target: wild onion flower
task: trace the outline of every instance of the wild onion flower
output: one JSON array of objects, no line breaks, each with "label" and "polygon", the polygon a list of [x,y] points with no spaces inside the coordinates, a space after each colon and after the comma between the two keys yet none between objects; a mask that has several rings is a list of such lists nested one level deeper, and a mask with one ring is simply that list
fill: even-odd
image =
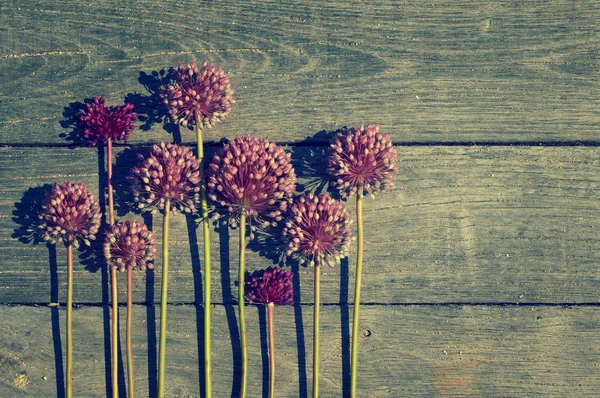
[{"label": "wild onion flower", "polygon": [[40,209],[38,226],[42,239],[53,244],[63,242],[67,250],[67,276],[66,335],[67,339],[66,346],[67,351],[66,366],[66,398],[72,398],[72,302],[73,280],[73,257],[72,250],[73,246],[78,246],[80,240],[87,245],[94,239],[100,225],[101,214],[98,202],[88,190],[84,184],[78,183],[65,182],[54,185],[47,195]]},{"label": "wild onion flower", "polygon": [[344,198],[359,192],[362,194],[367,193],[373,194],[379,191],[386,191],[393,187],[393,174],[397,171],[396,167],[397,153],[391,142],[388,134],[381,133],[378,125],[367,124],[358,128],[343,129],[337,133],[330,144],[330,155],[328,161],[329,170],[335,179],[336,187]]},{"label": "wild onion flower", "polygon": [[84,105],[83,113],[79,115],[79,130],[82,137],[88,146],[100,146],[109,139],[113,141],[122,140],[127,144],[129,136],[135,127],[135,121],[138,117],[134,110],[133,104],[126,104],[122,106],[105,107],[105,97],[93,97],[92,102]]}]

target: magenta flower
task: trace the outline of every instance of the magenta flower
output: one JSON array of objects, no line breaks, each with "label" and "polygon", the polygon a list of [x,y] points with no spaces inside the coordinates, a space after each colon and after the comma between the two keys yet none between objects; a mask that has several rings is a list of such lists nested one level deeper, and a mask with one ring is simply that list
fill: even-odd
[{"label": "magenta flower", "polygon": [[311,267],[316,263],[333,266],[340,263],[340,260],[348,255],[352,232],[350,213],[343,204],[326,194],[316,195],[309,193],[295,199],[289,210],[289,216],[286,221],[283,234],[288,243],[287,255],[297,259],[302,263],[308,262]]},{"label": "magenta flower", "polygon": [[138,117],[134,110],[133,104],[126,104],[123,106],[105,107],[105,97],[94,97],[91,104],[85,104],[83,113],[79,115],[79,126],[80,134],[88,146],[97,146],[101,145],[109,139],[114,141],[121,140],[127,143],[130,134],[135,127],[135,121]]},{"label": "magenta flower", "polygon": [[265,139],[251,136],[237,138],[225,144],[221,150],[213,157],[207,172],[207,181],[208,197],[212,201],[217,213],[228,217],[233,227],[237,224],[242,213],[257,222],[263,227],[274,225],[281,220],[295,191],[296,177],[289,155],[279,146]]},{"label": "magenta flower", "polygon": [[101,214],[99,204],[93,195],[89,192],[84,184],[80,183],[63,182],[62,184],[55,184],[47,195],[41,207],[38,228],[42,239],[54,244],[62,242],[66,245],[73,244],[76,248],[80,239],[85,245],[90,245],[90,241],[94,240],[99,228],[101,220]]},{"label": "magenta flower", "polygon": [[145,224],[129,219],[124,222],[118,222],[111,226],[105,235],[104,251],[106,260],[109,266],[113,267],[122,272],[129,268],[144,271],[148,268],[152,270],[153,266],[152,262],[156,256],[155,237],[153,232],[148,230]]},{"label": "magenta flower", "polygon": [[154,145],[152,151],[147,158],[143,160],[142,164],[133,168],[128,178],[131,184],[135,201],[140,209],[154,213],[158,210],[164,210],[167,199],[171,202],[168,210],[174,211],[193,212],[197,210],[196,206],[199,201],[200,179],[199,162],[190,149],[174,144],[162,142],[158,145]]},{"label": "magenta flower", "polygon": [[266,269],[253,272],[246,283],[246,297],[249,304],[267,305],[271,304],[278,305],[293,305],[293,288],[292,281],[293,273],[274,267],[269,267]]},{"label": "magenta flower", "polygon": [[396,167],[397,153],[391,142],[388,134],[379,133],[379,125],[368,124],[357,128],[344,129],[337,133],[330,145],[330,155],[328,161],[329,171],[334,176],[336,186],[344,197],[356,194],[360,190],[362,195],[364,192],[373,194],[379,191],[386,191],[393,187],[392,174],[397,171]]},{"label": "magenta flower", "polygon": [[185,68],[181,63],[174,72],[174,81],[168,85],[161,95],[163,103],[167,106],[169,114],[175,123],[188,127],[192,129],[198,120],[203,126],[210,127],[223,120],[231,111],[232,106],[235,102],[233,96],[234,92],[231,87],[229,78],[225,72],[214,66],[208,66],[208,62],[204,61],[200,70],[197,65],[192,63]]}]

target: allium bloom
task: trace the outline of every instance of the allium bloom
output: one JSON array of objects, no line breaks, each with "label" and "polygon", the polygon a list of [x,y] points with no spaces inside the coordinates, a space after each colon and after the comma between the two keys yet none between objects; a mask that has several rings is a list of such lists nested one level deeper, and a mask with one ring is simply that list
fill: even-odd
[{"label": "allium bloom", "polygon": [[300,263],[309,262],[310,266],[325,264],[332,266],[339,264],[341,259],[347,256],[352,237],[350,213],[343,204],[326,194],[316,195],[310,193],[299,197],[291,205],[283,233],[288,242],[287,255],[298,259]]},{"label": "allium bloom", "polygon": [[179,211],[190,212],[196,211],[196,205],[199,201],[200,179],[199,162],[190,149],[174,144],[162,142],[158,145],[154,145],[152,151],[147,158],[143,160],[142,164],[133,168],[128,178],[132,186],[134,201],[138,204],[138,208],[156,213],[156,208],[163,210],[167,199],[170,199],[170,210],[175,212]]},{"label": "allium bloom", "polygon": [[358,128],[344,129],[336,134],[330,145],[330,155],[328,161],[329,170],[335,179],[336,186],[344,197],[356,194],[361,187],[364,192],[372,194],[379,191],[385,191],[393,187],[392,174],[397,171],[396,167],[397,153],[391,142],[388,134],[379,133],[379,125],[369,124]]},{"label": "allium bloom", "polygon": [[105,235],[104,252],[108,265],[117,269],[122,272],[129,267],[135,270],[145,271],[147,268],[152,269],[154,265],[150,262],[156,257],[155,237],[154,233],[148,230],[145,224],[129,219],[124,222],[118,222],[111,226]]},{"label": "allium bloom", "polygon": [[246,297],[250,304],[267,305],[271,303],[278,305],[293,305],[293,288],[292,281],[293,273],[274,267],[269,267],[265,270],[255,271],[248,279],[246,283]]},{"label": "allium bloom", "polygon": [[236,225],[242,212],[249,218],[255,220],[263,227],[273,225],[282,220],[282,216],[285,212],[295,190],[296,176],[290,160],[291,155],[284,152],[283,148],[265,139],[251,136],[237,138],[224,145],[222,149],[213,157],[207,172],[207,182],[208,196],[216,208],[217,212],[228,216],[232,225]]},{"label": "allium bloom", "polygon": [[101,145],[110,138],[114,141],[121,140],[127,143],[130,134],[135,127],[135,121],[138,117],[134,110],[133,104],[126,104],[123,106],[105,107],[105,97],[98,98],[94,97],[91,104],[85,104],[83,113],[79,115],[79,126],[80,134],[88,146],[97,146]]},{"label": "allium bloom", "polygon": [[234,92],[231,87],[229,78],[225,72],[214,66],[208,66],[208,62],[204,61],[201,68],[192,63],[184,67],[181,63],[174,72],[174,81],[168,85],[161,95],[163,103],[167,106],[169,114],[175,123],[192,128],[196,123],[196,115],[198,115],[202,126],[210,127],[221,121],[231,112],[232,104],[236,102],[233,97]]},{"label": "allium bloom", "polygon": [[80,239],[87,245],[94,239],[101,223],[101,212],[98,202],[82,183],[63,182],[62,184],[55,184],[47,195],[41,207],[38,227],[40,231],[41,238],[52,243],[58,243],[63,242],[67,245],[73,244],[76,248]]}]

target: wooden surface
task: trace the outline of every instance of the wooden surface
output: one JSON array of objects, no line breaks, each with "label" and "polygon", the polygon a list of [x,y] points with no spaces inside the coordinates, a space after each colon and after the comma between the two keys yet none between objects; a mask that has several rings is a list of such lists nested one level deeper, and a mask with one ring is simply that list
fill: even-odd
[{"label": "wooden surface", "polygon": [[[600,5],[595,1],[442,1],[436,2],[382,1],[320,2],[306,1],[87,1],[0,1],[0,397],[62,396],[65,271],[65,249],[31,242],[32,210],[43,196],[45,185],[70,180],[86,183],[98,196],[104,193],[104,152],[82,146],[74,131],[73,116],[87,97],[105,95],[110,104],[133,102],[142,116],[129,145],[116,147],[116,186],[119,217],[130,215],[123,179],[136,157],[160,140],[193,144],[193,133],[168,124],[157,102],[169,68],[183,62],[208,60],[229,72],[237,101],[229,119],[207,132],[210,156],[222,138],[254,133],[287,145],[300,176],[298,190],[327,190],[323,165],[328,133],[343,126],[378,122],[398,146],[400,168],[393,191],[365,201],[366,244],[359,385],[360,397],[442,396],[523,396],[590,397],[600,389],[598,370],[600,279],[598,275],[600,215],[599,81]],[[169,396],[201,397],[201,337],[203,263],[193,220],[177,215],[172,223],[169,323]],[[109,369],[107,280],[98,258],[96,249],[79,252],[75,275],[75,396],[107,396]],[[237,234],[218,226],[212,235],[214,316],[213,349],[216,397],[236,396],[238,372],[236,310]],[[310,270],[295,267],[296,306],[276,310],[279,397],[309,397],[312,357],[312,283]],[[323,396],[347,396],[349,387],[349,321],[352,311],[355,252],[339,268],[323,270]],[[138,396],[154,396],[156,388],[156,327],[161,274],[159,262],[155,272],[135,275],[135,348]],[[264,313],[251,306],[248,316],[251,361],[250,396],[264,396],[267,384]],[[270,266],[278,255],[255,242],[248,255],[249,270]],[[144,218],[160,234],[160,219]]]}]

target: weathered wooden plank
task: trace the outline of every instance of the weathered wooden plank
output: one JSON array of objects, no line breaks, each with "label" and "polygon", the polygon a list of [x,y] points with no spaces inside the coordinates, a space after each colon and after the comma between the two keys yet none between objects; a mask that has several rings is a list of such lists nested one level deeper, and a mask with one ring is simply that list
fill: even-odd
[{"label": "weathered wooden plank", "polygon": [[[376,303],[521,302],[571,303],[599,302],[598,253],[600,166],[598,148],[478,147],[400,147],[400,168],[395,189],[365,203],[366,245],[363,301]],[[41,194],[37,186],[69,179],[86,182],[94,192],[98,192],[98,168],[95,148],[0,148],[0,300],[4,303],[43,303],[64,301],[64,249],[49,250],[46,246],[21,243],[27,210]],[[174,302],[200,302],[203,265],[197,260],[202,249],[188,244],[196,239],[182,216],[175,216],[172,221],[170,299]],[[212,235],[213,269],[213,292],[216,302],[229,302],[236,293],[237,241],[236,234],[223,229]],[[325,269],[323,279],[323,302],[334,303],[352,301],[354,257],[353,253],[341,269]],[[318,184],[314,177],[323,175],[323,147],[293,147],[294,157],[303,187]],[[107,295],[100,272],[90,273],[78,264],[75,274],[75,301],[103,303]],[[158,300],[161,267],[158,261],[154,279],[139,274],[135,278],[135,301],[142,302]],[[297,284],[301,291],[296,301],[312,303],[312,270],[300,268]],[[272,261],[251,251],[248,256],[248,270],[265,267]],[[115,173],[122,175],[127,168],[122,161],[134,158],[137,148],[120,154]],[[98,261],[91,257],[80,262],[92,269],[99,268]],[[155,232],[161,234],[161,219],[158,215],[151,224]]]},{"label": "weathered wooden plank", "polygon": [[[410,1],[330,2],[293,1],[161,2],[148,0],[136,2],[108,1],[85,3],[70,1],[4,1],[0,6],[0,143],[63,143],[72,129],[62,127],[74,104],[92,96],[106,95],[114,105],[126,97],[136,104],[145,118],[141,124],[146,131],[133,134],[132,143],[151,142],[172,138],[156,119],[157,92],[164,76],[157,73],[181,62],[209,60],[230,72],[238,101],[232,114],[219,128],[206,134],[209,140],[257,131],[284,141],[301,141],[319,131],[370,122],[378,123],[398,141],[480,141],[597,140],[599,87],[597,58],[599,7],[597,1],[466,1],[444,0],[431,4]],[[175,132],[175,139],[194,140],[192,133]]]},{"label": "weathered wooden plank", "polygon": [[[529,397],[535,396],[576,397],[594,396],[600,387],[597,374],[600,316],[597,307],[560,307],[399,306],[369,306],[362,309],[359,376],[358,383],[359,396],[378,397],[422,396],[496,396]],[[64,310],[55,308],[0,307],[1,330],[0,395],[7,397],[40,397],[53,395],[62,376],[60,358],[64,349],[58,336],[64,340]],[[286,307],[276,309],[275,320],[277,360],[277,397],[306,397],[312,381],[312,307]],[[176,306],[168,309],[167,396],[200,397],[199,380],[203,380],[202,355],[198,357],[199,337],[195,320],[202,310],[191,306]],[[74,311],[74,396],[107,396],[106,335],[106,314],[104,308],[86,307]],[[347,394],[349,365],[348,328],[339,326],[348,320],[348,307],[328,306],[322,308],[322,358],[321,391],[323,396],[341,396]],[[213,352],[214,394],[219,397],[236,396],[238,371],[237,327],[234,307],[216,306],[213,311]],[[152,326],[157,320],[158,308],[136,306],[134,312],[134,347],[136,392],[141,396],[148,396],[148,391],[155,391],[157,331]],[[265,316],[254,307],[248,307],[247,314],[249,357],[249,397],[265,396],[267,371]],[[122,310],[122,334],[125,314]]]}]

